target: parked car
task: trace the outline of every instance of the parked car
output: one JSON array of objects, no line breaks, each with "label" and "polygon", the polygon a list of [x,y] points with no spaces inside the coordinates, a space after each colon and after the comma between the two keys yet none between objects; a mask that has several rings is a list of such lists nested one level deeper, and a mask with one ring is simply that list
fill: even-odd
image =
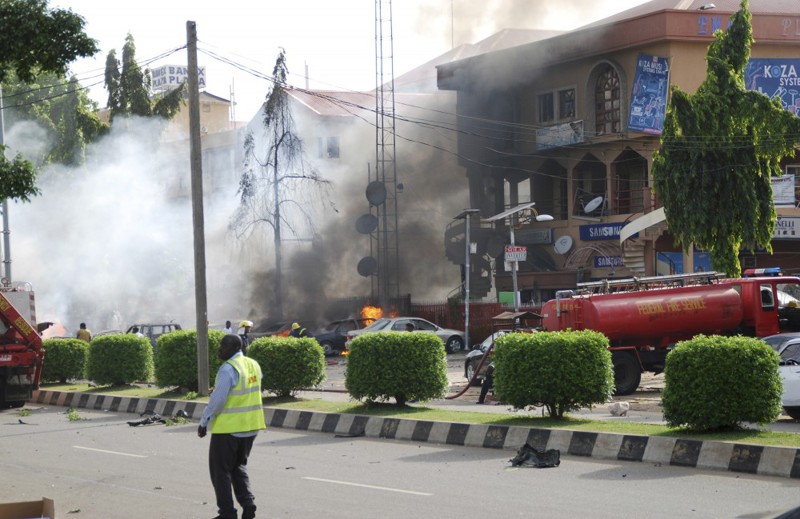
[{"label": "parked car", "polygon": [[326,356],[337,355],[344,351],[348,332],[362,329],[368,324],[372,322],[372,319],[352,318],[334,321],[315,331],[313,335],[322,347]]},{"label": "parked car", "polygon": [[781,357],[781,362],[786,362],[792,360],[796,361],[800,364],[800,333],[795,332],[772,335],[761,339],[772,347]]},{"label": "parked car", "polygon": [[127,329],[126,333],[134,333],[133,328],[138,328],[138,332],[149,339],[155,351],[157,338],[166,333],[173,331],[182,329],[180,325],[176,323],[146,323],[142,324],[133,324]]},{"label": "parked car", "polygon": [[800,362],[794,360],[790,360],[786,362],[782,362],[779,368],[780,373],[783,383],[782,403],[785,413],[793,419],[800,419]]},{"label": "parked car", "polygon": [[[489,336],[474,349],[466,354],[464,365],[464,375],[468,382],[471,380],[486,353],[493,342],[503,335],[514,332],[511,330],[499,330],[494,332]],[[480,385],[485,374],[492,362],[490,357],[480,368],[478,375],[473,382],[473,385]],[[537,330],[526,328],[516,330],[516,332],[527,333],[533,333]]]},{"label": "parked car", "polygon": [[800,333],[793,332],[773,335],[762,339],[774,349],[781,356],[781,362],[779,369],[783,384],[782,405],[786,414],[794,419],[800,419]]},{"label": "parked car", "polygon": [[460,351],[464,348],[465,340],[464,332],[456,330],[443,328],[435,324],[423,319],[414,317],[394,317],[390,318],[382,318],[378,319],[368,326],[358,330],[354,330],[347,333],[347,340],[345,346],[348,347],[353,338],[364,333],[370,333],[384,331],[406,331],[409,324],[413,327],[413,332],[425,332],[434,333],[444,342],[447,353],[452,353]]}]

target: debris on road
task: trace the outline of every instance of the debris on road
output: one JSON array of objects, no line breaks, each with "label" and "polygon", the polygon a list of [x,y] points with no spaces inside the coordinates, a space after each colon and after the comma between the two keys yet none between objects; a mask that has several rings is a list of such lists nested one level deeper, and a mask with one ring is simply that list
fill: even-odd
[{"label": "debris on road", "polygon": [[543,451],[538,450],[526,443],[518,450],[516,456],[510,460],[512,467],[524,466],[526,467],[545,468],[556,467],[560,465],[560,450],[556,449],[551,449]]}]

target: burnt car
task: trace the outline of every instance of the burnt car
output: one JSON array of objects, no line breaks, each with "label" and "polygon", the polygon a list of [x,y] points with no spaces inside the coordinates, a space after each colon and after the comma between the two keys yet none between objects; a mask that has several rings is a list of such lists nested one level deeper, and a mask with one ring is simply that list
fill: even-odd
[{"label": "burnt car", "polygon": [[[291,331],[292,321],[267,321],[253,327],[248,334],[248,337],[250,341],[263,337],[276,336],[288,336]],[[243,333],[243,331],[240,327],[239,333]]]},{"label": "burnt car", "polygon": [[160,336],[166,333],[182,329],[180,325],[171,321],[170,323],[154,323],[132,324],[125,333],[137,333],[133,331],[136,328],[141,335],[149,339],[155,351],[157,340]]},{"label": "burnt car", "polygon": [[326,356],[340,355],[345,349],[345,344],[348,332],[364,328],[373,321],[372,319],[354,318],[332,321],[323,327],[316,330],[313,334],[323,349]]}]

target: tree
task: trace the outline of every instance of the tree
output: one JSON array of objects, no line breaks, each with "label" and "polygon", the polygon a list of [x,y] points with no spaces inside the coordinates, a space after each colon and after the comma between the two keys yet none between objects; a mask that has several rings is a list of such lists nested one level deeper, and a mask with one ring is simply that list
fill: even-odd
[{"label": "tree", "polygon": [[[3,28],[0,32],[0,83],[13,73],[23,82],[32,82],[37,74],[51,72],[62,76],[66,73],[68,65],[77,58],[93,55],[98,51],[97,42],[84,33],[85,19],[69,10],[48,8],[46,0],[5,0],[0,3],[0,18]],[[18,154],[13,161],[6,160],[4,146],[0,158],[0,199],[12,198],[27,201],[38,193],[35,183],[36,171],[32,163],[24,159]]]},{"label": "tree", "polygon": [[707,77],[693,96],[673,87],[664,125],[660,148],[653,156],[654,189],[663,203],[670,231],[685,250],[692,244],[710,252],[713,269],[736,277],[742,272],[737,255],[742,244],[751,249],[762,247],[769,250],[777,217],[772,200],[771,177],[780,175],[780,159],[795,152],[793,148],[800,132],[800,119],[783,109],[778,101],[745,89],[744,74],[753,40],[748,0],[742,0],[740,10],[734,14],[727,32],[717,31],[707,53]]},{"label": "tree", "polygon": [[251,130],[244,138],[244,170],[239,184],[240,204],[232,219],[231,226],[239,238],[248,236],[263,223],[272,229],[275,257],[275,283],[273,311],[272,317],[279,320],[283,318],[282,253],[282,235],[284,226],[292,233],[297,235],[297,229],[292,218],[283,209],[285,205],[293,205],[302,220],[313,228],[311,212],[294,197],[300,192],[299,185],[310,184],[318,188],[323,188],[329,185],[305,159],[303,142],[296,132],[289,99],[287,81],[288,71],[284,49],[280,49],[273,71],[273,85],[263,106],[263,146]]},{"label": "tree", "polygon": [[83,162],[86,144],[95,140],[108,131],[108,125],[100,121],[96,113],[97,107],[74,76],[67,81],[56,73],[39,74],[29,83],[21,83],[13,72],[7,76],[3,86],[5,108],[12,122],[26,120],[33,121],[46,130],[52,138],[53,145],[42,160],[46,163],[55,162],[67,165],[75,165]]},{"label": "tree", "polygon": [[127,116],[136,115],[144,117],[158,116],[169,120],[178,112],[183,101],[184,86],[177,88],[166,94],[153,95],[151,75],[149,69],[141,70],[135,58],[135,44],[133,36],[129,33],[126,37],[122,52],[122,63],[117,59],[115,50],[111,50],[107,56],[105,72],[105,86],[109,94],[108,105],[111,120],[120,115]]}]

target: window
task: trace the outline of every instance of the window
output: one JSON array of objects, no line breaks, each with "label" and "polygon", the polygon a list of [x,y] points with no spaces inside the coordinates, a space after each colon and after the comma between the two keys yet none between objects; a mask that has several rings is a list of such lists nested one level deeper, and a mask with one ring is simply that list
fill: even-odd
[{"label": "window", "polygon": [[621,118],[620,111],[621,102],[620,97],[620,84],[619,77],[615,69],[609,65],[606,65],[598,77],[595,87],[595,109],[596,135],[604,135],[614,133],[619,133],[621,126],[620,122]]},{"label": "window", "polygon": [[321,159],[324,158],[339,158],[339,142],[338,137],[331,137],[325,138],[321,137],[317,139],[317,146],[318,150],[317,157]]},{"label": "window", "polygon": [[784,175],[788,176],[790,175],[794,177],[795,195],[795,206],[800,200],[800,165],[790,165],[786,166]]},{"label": "window", "polygon": [[564,88],[555,91],[544,93],[538,95],[538,104],[539,114],[538,123],[547,123],[559,120],[574,119],[576,112],[576,92],[575,88]]},{"label": "window", "polygon": [[558,92],[559,107],[558,116],[561,119],[571,118],[575,117],[575,89],[565,89]]},{"label": "window", "polygon": [[554,97],[552,91],[538,96],[539,119],[537,120],[541,123],[551,122],[555,119],[554,108]]},{"label": "window", "polygon": [[327,140],[327,158],[339,158],[339,141],[337,137],[329,137]]}]

